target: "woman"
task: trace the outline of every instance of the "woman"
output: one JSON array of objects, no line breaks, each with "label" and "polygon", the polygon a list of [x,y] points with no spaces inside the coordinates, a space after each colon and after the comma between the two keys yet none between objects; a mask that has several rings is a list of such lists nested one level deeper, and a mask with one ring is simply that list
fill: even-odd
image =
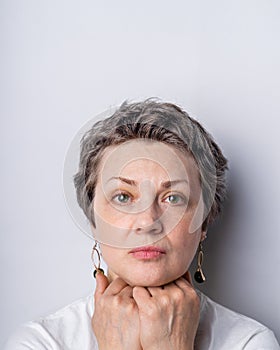
[{"label": "woman", "polygon": [[[227,161],[216,143],[201,125],[178,107],[172,104],[148,100],[138,103],[125,103],[110,117],[95,124],[82,138],[79,170],[74,178],[78,202],[90,223],[95,242],[93,249],[93,259],[95,267],[96,287],[94,295],[80,300],[49,316],[22,326],[8,342],[6,349],[150,349],[215,349],[280,349],[272,331],[260,323],[217,304],[194,287],[189,271],[190,265],[198,249],[197,270],[194,277],[197,282],[204,282],[205,278],[202,268],[203,249],[202,244],[209,226],[220,212],[225,195],[225,172],[227,168]],[[108,266],[106,276],[100,266],[100,254]]]}]

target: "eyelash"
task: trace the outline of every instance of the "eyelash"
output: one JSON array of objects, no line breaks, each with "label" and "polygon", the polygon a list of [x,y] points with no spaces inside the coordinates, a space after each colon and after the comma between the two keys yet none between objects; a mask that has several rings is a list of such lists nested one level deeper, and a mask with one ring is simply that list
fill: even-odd
[{"label": "eyelash", "polygon": [[[175,197],[179,197],[179,200],[182,202],[179,204],[174,204],[174,206],[178,205],[182,205],[187,203],[186,197],[180,194],[174,193],[175,194],[170,194],[163,199],[165,200],[173,196]],[[116,198],[121,195],[130,197],[128,201],[132,202],[131,201],[132,199],[132,195],[123,191],[120,191],[112,196],[112,201],[116,201]],[[122,203],[118,201],[117,200],[117,204],[121,205],[125,205],[129,202]]]},{"label": "eyelash", "polygon": [[[125,196],[129,196],[130,198],[133,197],[129,194],[125,192],[121,191],[122,192],[119,192],[113,195],[112,200],[112,201],[116,201],[116,197],[123,195]],[[116,202],[118,203],[116,204],[122,205],[126,205],[127,203]]]}]

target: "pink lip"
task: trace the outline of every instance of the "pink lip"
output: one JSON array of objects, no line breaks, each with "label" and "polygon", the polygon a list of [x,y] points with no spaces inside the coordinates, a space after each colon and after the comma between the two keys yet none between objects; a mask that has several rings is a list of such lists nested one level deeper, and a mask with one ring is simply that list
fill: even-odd
[{"label": "pink lip", "polygon": [[166,254],[165,250],[161,248],[153,246],[144,246],[146,247],[142,247],[136,248],[130,251],[129,254],[130,252],[133,256],[134,257],[138,259],[153,259],[161,256],[165,254]]}]

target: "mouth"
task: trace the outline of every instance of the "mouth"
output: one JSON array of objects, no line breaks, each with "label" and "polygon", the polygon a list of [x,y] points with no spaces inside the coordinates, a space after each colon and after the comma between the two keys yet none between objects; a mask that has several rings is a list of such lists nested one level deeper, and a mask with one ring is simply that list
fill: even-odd
[{"label": "mouth", "polygon": [[141,247],[133,249],[130,251],[129,252],[133,257],[137,259],[144,260],[155,259],[160,257],[166,254],[166,252],[164,249],[154,246],[143,246],[145,247]]}]

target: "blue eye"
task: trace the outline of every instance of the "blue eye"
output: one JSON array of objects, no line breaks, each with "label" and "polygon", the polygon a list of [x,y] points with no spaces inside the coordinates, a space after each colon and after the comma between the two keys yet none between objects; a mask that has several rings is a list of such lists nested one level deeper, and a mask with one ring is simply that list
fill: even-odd
[{"label": "blue eye", "polygon": [[119,203],[120,204],[125,204],[129,202],[131,198],[130,197],[128,194],[124,193],[120,193],[116,195],[113,198],[113,200]]},{"label": "blue eye", "polygon": [[182,196],[174,194],[172,195],[170,195],[165,198],[165,201],[169,202],[168,203],[176,205],[177,204],[181,204],[185,203],[185,199]]}]

